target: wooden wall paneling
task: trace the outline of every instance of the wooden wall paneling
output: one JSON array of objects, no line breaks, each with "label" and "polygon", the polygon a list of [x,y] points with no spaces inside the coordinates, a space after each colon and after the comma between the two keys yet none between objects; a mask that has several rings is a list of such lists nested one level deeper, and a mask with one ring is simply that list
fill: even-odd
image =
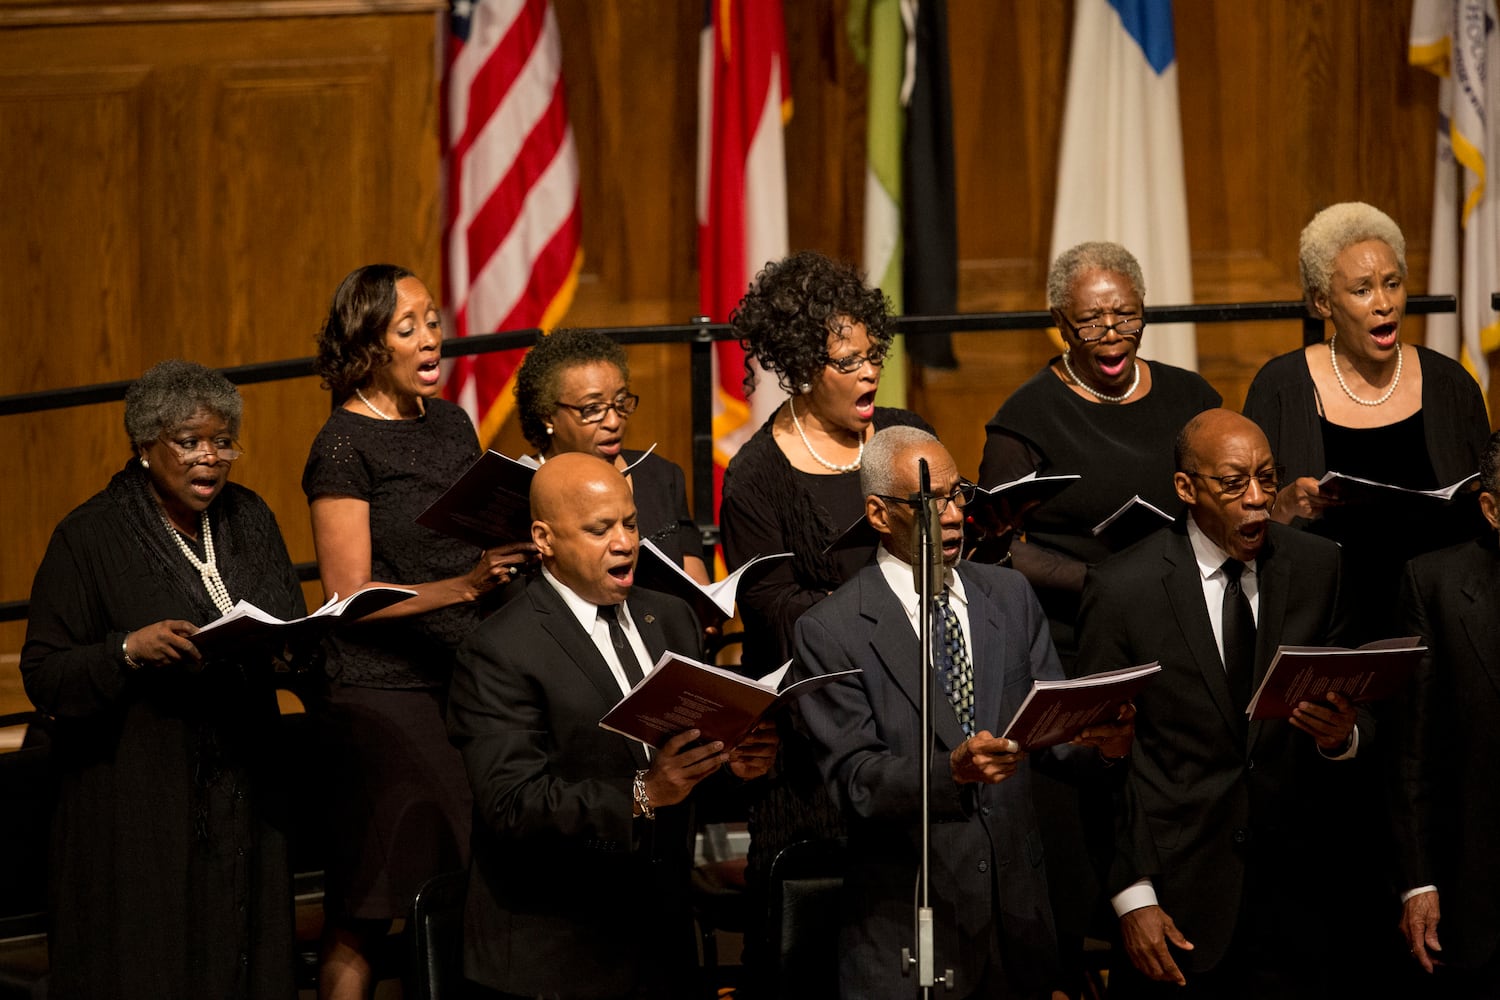
[{"label": "wooden wall paneling", "polygon": [[[1037,0],[1014,0],[1002,12],[983,4],[949,4],[949,41],[953,91],[959,251],[959,307],[962,312],[1044,308],[1046,276],[1071,25],[1071,6]],[[918,371],[910,403],[933,424],[965,475],[976,476],[984,440],[983,426],[1006,396],[1029,377],[1056,351],[1041,330],[958,334],[953,343],[961,366],[954,372]]]},{"label": "wooden wall paneling", "polygon": [[[38,387],[125,377],[138,369],[140,349],[137,327],[141,250],[134,239],[143,219],[138,127],[148,74],[143,67],[126,65],[70,68],[23,67],[10,60],[13,71],[0,75],[0,133],[8,137],[0,156],[0,176],[8,193],[6,224],[0,231],[0,272],[8,276],[19,322],[16,357],[0,371],[0,393],[24,392]],[[119,406],[70,410],[0,421],[0,451],[12,473],[0,479],[0,523],[4,523],[6,544],[0,550],[0,597],[25,597],[38,559],[58,517],[99,487],[79,482],[74,470],[113,469],[124,460]]]}]

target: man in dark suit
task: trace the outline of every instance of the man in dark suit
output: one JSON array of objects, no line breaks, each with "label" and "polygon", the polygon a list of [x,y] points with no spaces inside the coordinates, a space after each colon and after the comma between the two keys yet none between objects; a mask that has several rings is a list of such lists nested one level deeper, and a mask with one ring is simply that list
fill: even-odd
[{"label": "man in dark suit", "polygon": [[1416,558],[1406,568],[1402,585],[1403,633],[1419,635],[1430,650],[1415,673],[1405,705],[1393,809],[1405,899],[1401,927],[1414,957],[1428,973],[1436,972],[1437,993],[1445,997],[1500,997],[1500,860],[1495,833],[1500,827],[1500,789],[1489,765],[1500,757],[1500,534],[1500,433],[1491,435],[1480,463],[1480,509],[1492,531],[1471,542]]},{"label": "man in dark suit", "polygon": [[[1026,755],[1014,741],[994,737],[1025,699],[1033,679],[1062,679],[1045,616],[1024,578],[1009,569],[960,561],[965,493],[952,458],[934,437],[916,428],[891,428],[876,434],[863,453],[861,473],[868,520],[883,538],[876,565],[866,568],[797,621],[793,673],[806,677],[857,667],[863,672],[804,696],[798,705],[814,743],[821,771],[850,823],[839,954],[840,995],[865,1000],[917,996],[917,978],[902,966],[901,950],[915,942],[914,893],[919,857],[921,667],[917,623],[921,615],[913,581],[915,511],[908,498],[918,490],[918,459],[929,462],[932,489],[941,495],[941,619],[933,624],[942,680],[931,684],[936,737],[930,774],[931,830],[930,898],[934,912],[934,969],[952,977],[935,995],[954,998],[1047,996],[1056,981],[1056,949],[1041,848],[1032,808]],[[1124,722],[1090,730],[1078,740],[1122,758],[1130,745],[1129,710],[1122,706]]]},{"label": "man in dark suit", "polygon": [[486,997],[654,998],[687,996],[696,964],[687,897],[693,838],[690,803],[699,784],[725,766],[740,779],[762,775],[774,756],[774,733],[761,728],[735,749],[716,742],[694,747],[698,730],[681,732],[648,757],[643,745],[598,727],[598,721],[666,649],[697,656],[702,632],[689,606],[674,597],[632,588],[638,538],[631,488],[613,466],[591,455],[565,454],[545,462],[531,483],[532,536],[541,557],[543,575],[473,632],[459,650],[448,710],[449,736],[462,753],[474,795],[476,816],[465,918],[464,971]]},{"label": "man in dark suit", "polygon": [[1085,674],[1158,659],[1164,671],[1137,697],[1136,736],[1117,821],[1117,847],[1108,882],[1130,963],[1111,974],[1111,996],[1242,997],[1326,997],[1320,977],[1330,962],[1322,941],[1331,912],[1325,896],[1337,895],[1335,817],[1328,815],[1327,790],[1350,774],[1347,760],[1360,751],[1356,712],[1342,696],[1300,704],[1291,720],[1247,721],[1245,706],[1280,644],[1333,645],[1342,627],[1338,549],[1333,543],[1271,523],[1267,513],[1280,477],[1264,434],[1252,422],[1228,410],[1210,410],[1191,420],[1177,438],[1174,484],[1188,511],[1183,519],[1091,569],[1084,591],[1079,666]]}]

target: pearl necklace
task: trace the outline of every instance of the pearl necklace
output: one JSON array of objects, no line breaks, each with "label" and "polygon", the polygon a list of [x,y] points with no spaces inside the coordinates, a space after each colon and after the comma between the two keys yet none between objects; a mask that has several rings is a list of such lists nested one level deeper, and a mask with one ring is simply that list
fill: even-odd
[{"label": "pearl necklace", "polygon": [[158,511],[164,525],[180,551],[198,571],[208,593],[216,607],[224,614],[230,613],[234,605],[216,565],[216,558],[209,518],[206,511],[200,513],[200,532],[203,542],[206,560],[199,560],[183,538],[180,532],[170,521],[164,512]]},{"label": "pearl necklace", "polygon": [[1382,405],[1390,399],[1398,386],[1402,375],[1404,354],[1401,343],[1397,342],[1397,358],[1394,376],[1385,393],[1375,400],[1368,400],[1355,395],[1347,384],[1338,364],[1336,354],[1336,334],[1329,342],[1331,367],[1339,385],[1348,398],[1360,405],[1372,407]]},{"label": "pearl necklace", "polygon": [[813,459],[821,465],[832,471],[843,473],[859,470],[862,460],[864,443],[863,434],[860,438],[857,455],[854,461],[848,464],[839,464],[828,461],[816,452],[804,431],[795,411],[795,406],[792,400],[788,398],[788,406],[794,425],[804,445]]},{"label": "pearl necklace", "polygon": [[360,389],[356,388],[355,393],[359,399],[370,411],[383,420],[390,421],[395,419],[381,410],[366,398]]},{"label": "pearl necklace", "polygon": [[1063,365],[1068,375],[1076,385],[1101,401],[1111,403],[1122,403],[1130,397],[1138,388],[1140,380],[1140,363],[1138,359],[1133,361],[1133,377],[1131,383],[1124,393],[1118,396],[1114,396],[1098,391],[1079,377],[1071,366],[1070,357],[1070,352],[1064,351],[1062,355]]}]

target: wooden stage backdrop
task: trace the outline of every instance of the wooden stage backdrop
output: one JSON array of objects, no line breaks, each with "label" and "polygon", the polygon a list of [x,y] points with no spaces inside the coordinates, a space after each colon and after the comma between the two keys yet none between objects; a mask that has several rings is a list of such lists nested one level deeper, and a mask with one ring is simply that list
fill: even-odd
[{"label": "wooden stage backdrop", "polygon": [[[14,322],[11,362],[0,367],[0,395],[133,377],[159,359],[179,355],[217,366],[308,355],[335,283],[357,264],[386,259],[415,268],[439,294],[440,205],[435,58],[440,4],[427,0],[117,0],[107,3],[0,1],[0,190],[5,191],[0,260]],[[1358,0],[1192,0],[1175,6],[1196,299],[1200,302],[1296,298],[1296,234],[1315,210],[1354,197],[1385,207],[1407,230],[1414,291],[1425,291],[1436,81],[1405,64],[1409,4]],[[586,273],[568,324],[681,322],[696,311],[694,190],[697,50],[702,0],[554,0],[564,41],[566,82],[581,161]],[[1072,10],[1062,0],[951,0],[962,310],[1042,308]],[[864,78],[843,34],[847,0],[786,3],[795,113],[787,135],[792,244],[857,259],[862,225]],[[106,482],[127,456],[119,403],[1,418],[0,600],[24,599],[53,524]],[[294,559],[311,559],[312,544],[299,478],[307,447],[327,412],[328,398],[310,378],[246,388],[245,457],[234,473],[275,508]],[[959,370],[918,375],[911,395],[970,474],[976,472],[985,418],[1052,353],[1041,332],[958,336]],[[634,385],[644,399],[630,438],[685,463],[689,452],[685,348],[632,347]],[[1260,363],[1300,342],[1297,323],[1199,328],[1200,368],[1234,406]],[[21,624],[0,625],[0,712],[15,707]],[[520,448],[512,427],[500,447]]]}]

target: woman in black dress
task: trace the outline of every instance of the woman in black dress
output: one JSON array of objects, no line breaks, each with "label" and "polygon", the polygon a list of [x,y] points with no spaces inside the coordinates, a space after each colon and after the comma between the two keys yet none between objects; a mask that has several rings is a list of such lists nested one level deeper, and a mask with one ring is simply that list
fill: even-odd
[{"label": "woman in black dress", "polygon": [[993,487],[1035,472],[1043,475],[1078,474],[1083,478],[1025,517],[1025,536],[1009,546],[1014,567],[1031,581],[1048,616],[1064,670],[1070,669],[1078,647],[1073,629],[1087,566],[1110,554],[1109,546],[1091,530],[1136,494],[1172,516],[1182,509],[1173,487],[1173,444],[1176,434],[1194,415],[1220,405],[1221,396],[1197,373],[1136,357],[1144,332],[1144,278],[1136,258],[1119,243],[1090,242],[1066,250],[1053,262],[1048,274],[1048,307],[1067,347],[1010,396],[986,425],[986,444],[980,468],[980,486]]},{"label": "woman in black dress", "polygon": [[[1401,569],[1411,557],[1471,538],[1485,526],[1472,495],[1451,503],[1394,494],[1374,502],[1345,502],[1317,482],[1329,470],[1410,489],[1434,489],[1477,472],[1490,427],[1478,384],[1458,363],[1436,352],[1400,341],[1406,303],[1405,239],[1393,219],[1369,204],[1338,203],[1318,213],[1303,230],[1299,243],[1299,263],[1308,310],[1334,325],[1331,338],[1270,360],[1253,379],[1243,411],[1266,431],[1275,459],[1287,469],[1271,517],[1335,539],[1342,547],[1348,646],[1392,635],[1400,620],[1397,607]],[[1332,960],[1347,969],[1348,995],[1406,994],[1423,985],[1401,979],[1415,970],[1397,930],[1400,902],[1386,890],[1384,869],[1391,852],[1377,746],[1360,750],[1341,807],[1372,835],[1348,846],[1338,878],[1328,881],[1329,898],[1344,901],[1345,911],[1332,922],[1338,942]]]},{"label": "woman in black dress", "polygon": [[188,361],[165,361],[148,370],[127,392],[124,419],[133,455],[105,489],[68,515],[56,528],[35,579],[20,667],[28,697],[47,718],[60,785],[49,864],[51,996],[62,998],[290,998],[294,996],[291,880],[287,863],[285,796],[270,769],[278,714],[274,685],[278,658],[272,650],[246,647],[206,659],[193,644],[192,634],[243,599],[284,620],[305,614],[302,594],[274,516],[257,494],[227,481],[238,457],[242,398],[223,376]]},{"label": "woman in black dress", "polygon": [[676,464],[653,453],[646,455],[622,447],[626,425],[640,398],[631,392],[627,357],[622,347],[606,335],[587,329],[562,329],[542,337],[528,353],[517,374],[515,390],[523,435],[536,450],[536,459],[542,463],[559,453],[578,452],[595,455],[623,470],[631,468],[627,478],[634,492],[641,538],[650,540],[701,585],[709,582],[700,534],[689,512],[683,470]]},{"label": "woman in black dress", "polygon": [[438,397],[441,316],[422,282],[403,268],[371,264],[348,275],[337,289],[319,341],[318,370],[339,404],[313,443],[303,476],[324,594],[345,596],[373,582],[410,587],[418,595],[334,633],[327,646],[327,695],[318,706],[330,744],[329,821],[333,845],[326,874],[325,927],[319,974],[320,997],[366,997],[373,991],[370,957],[394,918],[405,915],[420,884],[434,874],[467,865],[472,801],[460,757],[447,741],[443,712],[454,650],[471,629],[501,601],[500,584],[511,581],[534,549],[528,540],[483,551],[415,524],[415,518],[477,459],[481,450],[472,424],[460,408]]},{"label": "woman in black dress", "polygon": [[1271,516],[1283,523],[1295,523],[1342,543],[1347,577],[1358,590],[1351,609],[1356,619],[1351,639],[1362,642],[1392,634],[1400,570],[1411,557],[1471,538],[1484,528],[1472,495],[1452,505],[1393,493],[1382,502],[1343,503],[1317,482],[1329,470],[1419,491],[1447,486],[1476,473],[1490,427],[1479,385],[1457,362],[1422,346],[1401,343],[1406,300],[1405,241],[1391,217],[1368,204],[1353,202],[1332,205],[1310,220],[1300,238],[1299,262],[1308,310],[1334,325],[1330,339],[1272,359],[1255,375],[1243,411],[1266,431],[1277,462],[1285,467],[1287,484],[1279,491]]},{"label": "woman in black dress", "polygon": [[[889,302],[879,290],[868,288],[855,268],[811,252],[799,252],[763,268],[730,319],[747,353],[745,388],[748,395],[757,388],[752,356],[790,397],[737,452],[725,472],[720,518],[725,559],[731,571],[757,556],[790,551],[793,558],[772,561],[766,571],[749,578],[739,591],[738,608],[744,627],[742,663],[747,674],[764,675],[791,658],[795,620],[874,558],[879,536],[824,551],[865,513],[858,472],[865,443],[880,429],[900,424],[932,429],[914,412],[874,405],[883,362],[890,345]],[[746,875],[755,914],[763,902],[771,863],[782,849],[800,840],[841,836],[844,824],[815,767],[810,747],[793,725],[783,723],[777,771],[762,784],[751,807],[749,860]],[[755,964],[764,945],[754,933],[747,935],[747,961]]]}]

